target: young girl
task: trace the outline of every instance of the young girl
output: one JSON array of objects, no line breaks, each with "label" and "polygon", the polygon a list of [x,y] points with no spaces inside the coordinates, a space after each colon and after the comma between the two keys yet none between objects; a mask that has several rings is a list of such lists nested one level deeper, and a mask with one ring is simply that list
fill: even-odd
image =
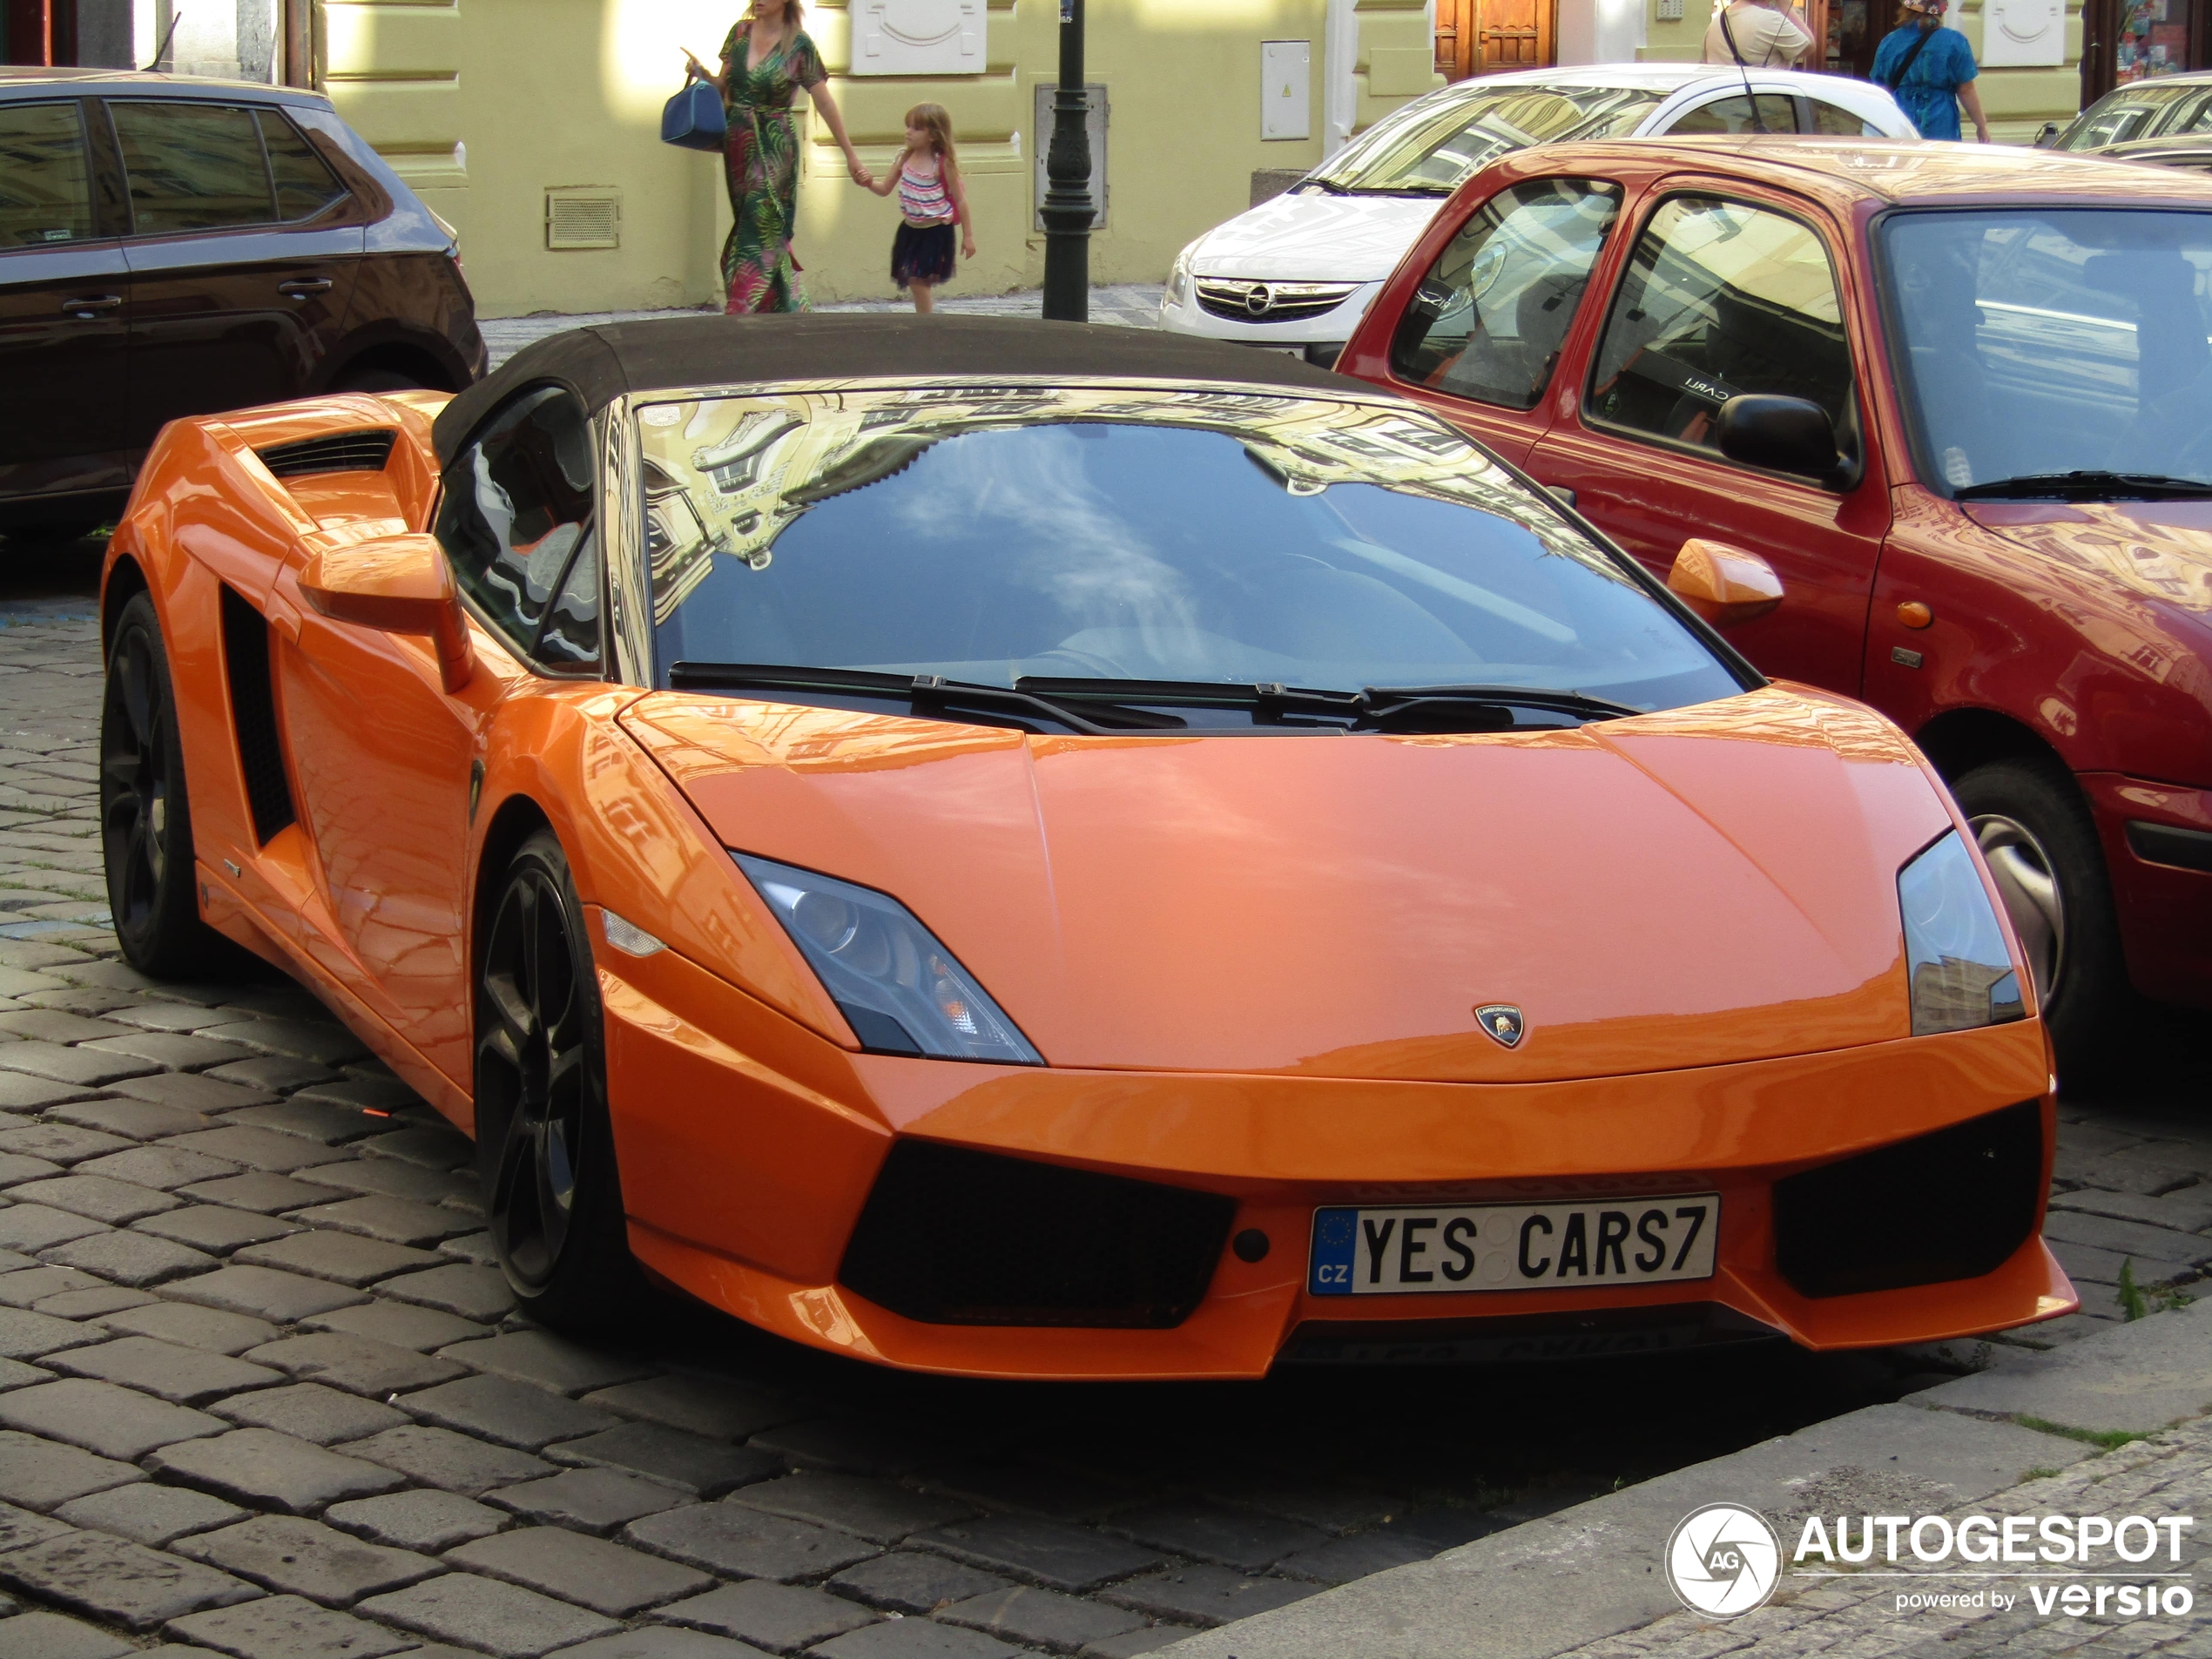
[{"label": "young girl", "polygon": [[910,289],[918,314],[934,311],[934,287],[950,279],[954,270],[954,226],[961,227],[961,257],[971,260],[977,255],[971,218],[959,172],[950,118],[943,106],[924,103],[911,109],[905,118],[906,145],[890,175],[867,185],[880,196],[898,191],[903,219],[894,240],[891,276],[901,289]]}]

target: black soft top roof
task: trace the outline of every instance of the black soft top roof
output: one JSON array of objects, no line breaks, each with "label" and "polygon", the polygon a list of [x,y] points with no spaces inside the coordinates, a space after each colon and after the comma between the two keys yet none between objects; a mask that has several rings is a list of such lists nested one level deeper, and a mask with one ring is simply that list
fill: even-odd
[{"label": "black soft top roof", "polygon": [[479,422],[516,389],[550,382],[572,389],[593,415],[625,393],[802,380],[1103,376],[1278,386],[1293,391],[1379,394],[1290,355],[1148,329],[1011,318],[813,313],[744,317],[704,315],[590,326],[556,334],[524,347],[494,373],[454,398],[436,419],[434,435],[442,464],[448,464]]}]

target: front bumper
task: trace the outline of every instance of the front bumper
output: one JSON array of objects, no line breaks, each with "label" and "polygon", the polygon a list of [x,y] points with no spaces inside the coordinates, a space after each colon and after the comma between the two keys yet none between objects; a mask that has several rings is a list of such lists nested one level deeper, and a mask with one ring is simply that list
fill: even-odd
[{"label": "front bumper", "polygon": [[[823,1040],[669,951],[642,961],[601,953],[610,1099],[633,1250],[646,1266],[710,1304],[790,1339],[900,1367],[980,1376],[1137,1379],[1257,1377],[1282,1357],[1318,1358],[1313,1327],[1340,1346],[1359,1324],[1386,1332],[1497,1318],[1502,1335],[1619,1309],[1764,1327],[1815,1349],[1884,1345],[1979,1333],[2061,1314],[2076,1305],[2070,1285],[2033,1230],[1996,1269],[1963,1281],[1813,1298],[1799,1293],[1777,1268],[1774,1184],[1806,1169],[2033,1101],[2041,1139],[2035,1224],[2047,1184],[2054,1118],[2044,1036],[2036,1021],[1824,1054],[1568,1082],[1491,1086],[988,1067],[850,1053]],[[840,1283],[847,1246],[895,1138],[903,1136],[1188,1189],[1226,1201],[1226,1237],[1258,1229],[1271,1244],[1258,1261],[1223,1249],[1195,1308],[1169,1329],[929,1323],[894,1313]],[[1716,1272],[1710,1279],[1616,1287],[1393,1296],[1312,1296],[1305,1285],[1311,1217],[1321,1204],[1512,1201],[1718,1190],[1723,1199]]]}]

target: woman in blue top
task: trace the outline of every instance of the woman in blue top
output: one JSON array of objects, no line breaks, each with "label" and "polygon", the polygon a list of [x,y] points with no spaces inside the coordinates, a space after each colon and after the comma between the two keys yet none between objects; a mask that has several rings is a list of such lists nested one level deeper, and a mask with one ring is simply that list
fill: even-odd
[{"label": "woman in blue top", "polygon": [[1990,143],[1988,127],[1973,82],[1979,73],[1970,44],[1962,33],[1941,24],[1946,0],[1902,0],[1898,25],[1879,44],[1871,78],[1889,90],[1925,139],[1959,140],[1963,137],[1958,111],[1962,105],[1973,123],[1979,141]]}]

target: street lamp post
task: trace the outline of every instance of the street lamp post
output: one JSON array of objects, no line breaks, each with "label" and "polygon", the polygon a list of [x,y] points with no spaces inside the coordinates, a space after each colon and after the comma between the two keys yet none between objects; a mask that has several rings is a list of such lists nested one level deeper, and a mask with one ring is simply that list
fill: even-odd
[{"label": "street lamp post", "polygon": [[1092,166],[1087,121],[1088,102],[1084,82],[1084,0],[1060,0],[1060,73],[1054,100],[1055,121],[1046,159],[1047,189],[1041,209],[1047,238],[1042,315],[1049,320],[1087,321],[1089,307],[1088,243],[1096,208],[1089,190]]}]

